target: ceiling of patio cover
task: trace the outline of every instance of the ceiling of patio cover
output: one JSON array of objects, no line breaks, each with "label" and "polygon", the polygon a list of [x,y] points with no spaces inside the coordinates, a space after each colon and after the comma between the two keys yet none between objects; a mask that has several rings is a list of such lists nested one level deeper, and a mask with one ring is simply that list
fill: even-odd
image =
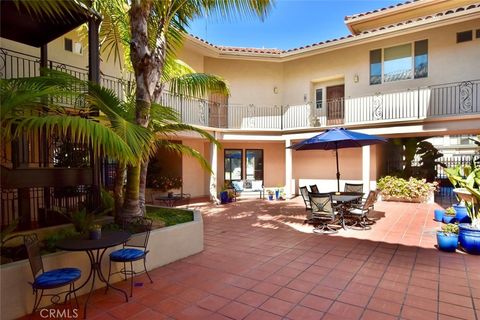
[{"label": "ceiling of patio cover", "polygon": [[387,142],[387,140],[378,136],[370,135],[348,130],[343,128],[332,128],[334,129],[329,129],[320,134],[288,147],[297,150],[331,150],[343,148],[348,148],[359,147]]},{"label": "ceiling of patio cover", "polygon": [[75,1],[71,0],[57,0],[68,8],[68,13],[64,13],[64,16],[57,15],[53,17],[45,15],[39,15],[33,12],[29,12],[21,1],[2,0],[0,9],[1,29],[1,37],[32,46],[39,47],[46,44],[86,22],[89,16],[94,15],[99,17],[98,13]]}]

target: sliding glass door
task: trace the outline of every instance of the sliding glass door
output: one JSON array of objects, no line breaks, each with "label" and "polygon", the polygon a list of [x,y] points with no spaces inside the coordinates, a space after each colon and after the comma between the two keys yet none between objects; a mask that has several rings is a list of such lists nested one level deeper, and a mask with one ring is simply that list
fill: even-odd
[{"label": "sliding glass door", "polygon": [[264,163],[263,158],[263,149],[247,149],[245,153],[246,165],[246,181],[253,180],[263,180],[264,173],[263,168],[264,168],[263,163]]},{"label": "sliding glass door", "polygon": [[224,155],[224,181],[242,180],[243,175],[242,173],[243,163],[242,165],[243,154],[243,150],[239,149],[226,149]]}]

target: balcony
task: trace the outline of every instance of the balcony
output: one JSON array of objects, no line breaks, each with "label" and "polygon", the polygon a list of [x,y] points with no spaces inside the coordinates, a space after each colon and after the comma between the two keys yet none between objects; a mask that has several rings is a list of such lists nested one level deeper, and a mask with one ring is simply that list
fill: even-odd
[{"label": "balcony", "polygon": [[[444,117],[459,117],[471,115],[480,115],[480,80],[467,81],[410,89],[394,92],[386,92],[363,96],[326,101],[322,108],[316,108],[314,103],[294,105],[272,105],[234,104],[224,105],[204,99],[173,94],[166,91],[162,94],[161,103],[171,107],[178,112],[182,122],[194,125],[216,128],[250,130],[265,130],[276,131],[335,126],[368,126],[389,123],[436,119]],[[40,74],[38,57],[0,48],[0,78],[7,78],[36,76]],[[132,88],[131,81],[101,74],[101,84],[113,90],[122,100]],[[81,79],[87,79],[87,70],[53,61],[49,61],[50,68],[67,72]]]}]

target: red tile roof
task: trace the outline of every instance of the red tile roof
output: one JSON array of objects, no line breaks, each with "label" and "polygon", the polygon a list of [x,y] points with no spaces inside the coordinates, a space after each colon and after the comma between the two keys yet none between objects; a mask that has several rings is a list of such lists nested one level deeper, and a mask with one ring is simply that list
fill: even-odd
[{"label": "red tile roof", "polygon": [[[480,8],[480,3],[476,3],[460,7],[454,8],[433,14],[403,21],[373,29],[363,31],[357,35],[350,34],[342,37],[327,40],[303,46],[285,50],[273,48],[260,48],[238,47],[215,45],[195,35],[190,35],[194,38],[208,45],[217,49],[222,52],[251,53],[269,55],[279,55],[283,53],[288,53],[335,42],[350,38],[357,37],[361,35],[373,33],[413,23],[432,19],[463,11]],[[362,15],[370,14],[376,12],[386,10],[390,8],[422,0],[412,0],[392,6],[368,12],[353,16],[345,17],[349,19],[354,19]]]},{"label": "red tile roof", "polygon": [[411,0],[409,1],[408,1],[389,6],[374,10],[356,14],[349,16],[345,16],[345,21],[354,19],[358,18],[371,14],[387,10],[395,8],[406,5],[412,3],[417,2],[422,0]]}]

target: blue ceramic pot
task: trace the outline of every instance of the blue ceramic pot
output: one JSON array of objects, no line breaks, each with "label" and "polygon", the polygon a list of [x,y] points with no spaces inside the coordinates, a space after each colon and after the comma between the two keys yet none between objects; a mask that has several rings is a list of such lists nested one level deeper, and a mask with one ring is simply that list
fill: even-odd
[{"label": "blue ceramic pot", "polygon": [[220,192],[220,200],[222,204],[224,204],[228,203],[229,197],[228,198],[228,193],[227,191],[224,191]]},{"label": "blue ceramic pot", "polygon": [[456,219],[459,223],[471,223],[471,220],[469,216],[468,217],[468,212],[466,206],[462,204],[455,204],[451,206],[455,209],[456,215],[455,217]]},{"label": "blue ceramic pot", "polygon": [[441,231],[437,231],[437,238],[438,248],[443,251],[452,252],[456,250],[458,243],[459,237],[458,235],[453,233],[445,234]]},{"label": "blue ceramic pot", "polygon": [[444,215],[443,218],[443,222],[447,224],[456,222],[456,216],[454,216]]},{"label": "blue ceramic pot", "polygon": [[459,240],[460,244],[467,253],[479,255],[480,253],[480,229],[476,229],[472,228],[471,224],[463,223],[459,225]]},{"label": "blue ceramic pot", "polygon": [[101,238],[101,229],[96,229],[94,230],[90,230],[89,233],[89,239],[92,240],[100,240]]},{"label": "blue ceramic pot", "polygon": [[270,200],[273,200],[273,195],[268,195],[268,199]]},{"label": "blue ceramic pot", "polygon": [[443,217],[445,212],[445,210],[439,209],[435,209],[434,212],[434,220],[441,222],[443,221]]},{"label": "blue ceramic pot", "polygon": [[275,192],[275,196],[276,200],[278,200],[280,195],[280,190],[276,190]]}]

